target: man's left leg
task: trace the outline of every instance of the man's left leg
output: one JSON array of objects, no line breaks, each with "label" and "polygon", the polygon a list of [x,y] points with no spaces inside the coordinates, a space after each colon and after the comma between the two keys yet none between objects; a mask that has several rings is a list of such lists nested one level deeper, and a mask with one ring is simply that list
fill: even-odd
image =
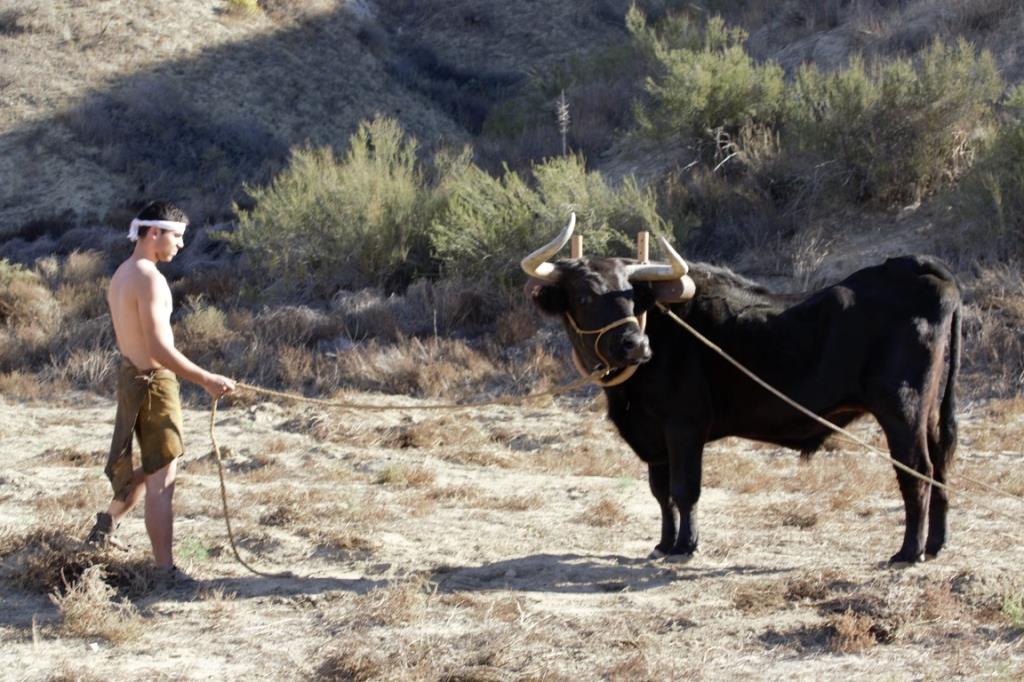
[{"label": "man's left leg", "polygon": [[173,460],[164,467],[145,477],[145,524],[151,543],[156,566],[170,568],[173,564],[173,515],[172,502],[176,472],[176,460]]},{"label": "man's left leg", "polygon": [[113,499],[106,512],[97,513],[97,520],[86,539],[87,543],[99,546],[112,545],[119,548],[125,548],[123,544],[113,539],[113,534],[121,521],[134,507],[141,498],[145,491],[145,475],[141,467],[134,469],[128,494],[124,500]]}]

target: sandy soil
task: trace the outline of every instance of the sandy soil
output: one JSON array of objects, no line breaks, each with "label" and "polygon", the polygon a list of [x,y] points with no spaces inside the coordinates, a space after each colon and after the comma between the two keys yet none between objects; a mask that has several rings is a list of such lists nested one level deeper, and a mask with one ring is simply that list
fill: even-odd
[{"label": "sandy soil", "polygon": [[[232,519],[245,558],[264,571],[292,571],[296,577],[259,577],[235,562],[228,547],[207,430],[209,414],[202,406],[185,414],[189,446],[177,492],[176,560],[200,581],[196,588],[128,591],[134,615],[116,637],[103,625],[82,635],[46,594],[20,586],[14,573],[28,549],[4,557],[0,625],[0,670],[4,679],[476,679],[855,679],[935,679],[952,677],[1018,679],[1024,674],[1024,641],[1003,604],[1022,594],[1020,501],[965,490],[954,499],[951,546],[938,560],[898,571],[883,564],[902,538],[902,508],[889,465],[851,447],[822,453],[807,465],[792,453],[732,439],[709,447],[701,509],[702,551],[684,566],[646,558],[660,526],[642,467],[606,424],[599,396],[586,395],[535,406],[482,408],[460,413],[327,411],[298,403],[242,402],[220,409],[215,432],[225,453]],[[0,538],[19,538],[40,527],[64,528],[81,538],[109,493],[100,467],[108,442],[114,405],[105,398],[78,393],[29,404],[0,401]],[[962,472],[1021,493],[1021,412],[969,404],[963,411]],[[106,555],[107,566],[143,565],[149,553],[140,511],[118,530],[131,549]],[[354,394],[353,400],[419,405],[409,398]],[[865,421],[858,432],[877,441],[879,434]],[[973,503],[979,497],[1008,518]]]}]

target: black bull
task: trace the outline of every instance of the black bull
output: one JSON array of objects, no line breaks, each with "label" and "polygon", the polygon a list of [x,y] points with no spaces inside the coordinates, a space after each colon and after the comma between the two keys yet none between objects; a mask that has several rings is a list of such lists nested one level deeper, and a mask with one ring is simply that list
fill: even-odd
[{"label": "black bull", "polygon": [[[920,473],[945,483],[956,449],[955,384],[959,361],[961,299],[957,281],[945,265],[928,257],[901,257],[858,271],[836,284],[805,297],[779,296],[726,270],[695,263],[689,273],[697,289],[692,299],[670,305],[674,312],[749,369],[805,407],[843,427],[864,413],[874,415],[884,432],[892,458]],[[587,369],[639,365],[631,379],[606,389],[609,416],[626,442],[648,466],[650,488],[662,511],[661,536],[654,553],[685,560],[698,548],[695,508],[701,493],[702,455],[705,443],[728,436],[743,437],[813,453],[831,433],[751,381],[655,307],[660,283],[628,280],[628,259],[596,258],[557,261],[545,280],[532,279],[528,290],[543,312],[561,315],[581,365]],[[905,508],[905,531],[902,545],[890,562],[915,562],[938,553],[947,539],[947,492],[897,469],[896,473]],[[646,336],[634,321],[616,322],[648,311]],[[601,335],[578,333],[610,327]]]}]

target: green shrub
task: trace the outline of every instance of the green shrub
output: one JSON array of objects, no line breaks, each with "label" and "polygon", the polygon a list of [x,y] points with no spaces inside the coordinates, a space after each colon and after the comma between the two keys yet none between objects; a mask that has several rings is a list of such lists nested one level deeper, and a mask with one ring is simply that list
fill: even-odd
[{"label": "green shrub", "polygon": [[495,178],[468,162],[451,173],[442,187],[447,205],[431,226],[432,250],[448,274],[489,279],[511,285],[521,281],[518,263],[524,256],[552,238],[565,225],[571,209],[577,213],[578,233],[585,236],[585,253],[596,255],[612,253],[615,244],[629,251],[631,243],[627,236],[643,229],[659,232],[666,228],[657,214],[654,195],[628,179],[619,189],[610,186],[598,172],[587,172],[582,157],[556,157],[532,168],[536,189],[532,188],[518,174],[507,169],[501,177]]},{"label": "green shrub", "polygon": [[641,128],[654,136],[676,135],[705,137],[719,130],[736,131],[748,123],[773,123],[781,113],[784,89],[783,70],[775,63],[756,64],[742,46],[748,35],[741,29],[727,27],[720,17],[711,17],[700,34],[685,17],[676,17],[658,32],[648,28],[635,8],[630,14],[628,25],[634,36],[653,56],[659,74],[647,79],[646,88],[650,98],[649,106],[639,117]]},{"label": "green shrub", "polygon": [[188,306],[189,310],[177,324],[177,345],[187,356],[196,358],[207,357],[219,350],[227,343],[231,335],[226,323],[226,315],[216,307],[207,305],[198,300],[192,300]]},{"label": "green shrub", "polygon": [[38,274],[28,270],[20,265],[11,263],[5,259],[0,259],[0,324],[14,328],[21,325],[36,324],[48,329],[56,325],[59,320],[60,313],[59,308],[52,294]]},{"label": "green shrub", "polygon": [[964,221],[972,226],[971,235],[979,234],[992,246],[1006,246],[1012,252],[1018,254],[1024,253],[1024,86],[1017,86],[1008,95],[1005,104],[1009,117],[982,152],[978,161],[965,178],[957,205]]},{"label": "green shrub", "polygon": [[868,67],[861,58],[854,58],[846,69],[823,74],[813,66],[802,67],[788,91],[783,142],[790,153],[806,153],[830,167],[830,173],[841,186],[852,188],[854,199],[875,201],[884,205],[919,200],[941,182],[957,177],[966,167],[972,136],[1003,88],[992,56],[986,52],[977,54],[968,42],[961,40],[951,47],[935,41],[916,64],[904,58]]},{"label": "green shrub", "polygon": [[66,284],[84,284],[93,285],[105,275],[104,255],[98,251],[92,250],[81,251],[73,250],[66,258],[61,267],[61,281]]},{"label": "green shrub", "polygon": [[1020,631],[1024,631],[1024,592],[1020,592],[1005,596],[1002,605],[1002,611],[1009,621],[1012,627]]},{"label": "green shrub", "polygon": [[351,140],[345,159],[337,160],[329,148],[295,148],[290,165],[266,188],[246,188],[257,204],[251,211],[240,211],[237,231],[225,237],[248,256],[263,282],[272,281],[283,291],[310,289],[329,294],[338,288],[378,284],[413,275],[426,250],[426,231],[433,205],[416,162],[417,141],[406,137],[397,121],[379,118],[362,124]]},{"label": "green shrub", "polygon": [[259,4],[258,0],[228,0],[228,9],[230,13],[241,16],[256,16],[262,14],[262,9]]}]

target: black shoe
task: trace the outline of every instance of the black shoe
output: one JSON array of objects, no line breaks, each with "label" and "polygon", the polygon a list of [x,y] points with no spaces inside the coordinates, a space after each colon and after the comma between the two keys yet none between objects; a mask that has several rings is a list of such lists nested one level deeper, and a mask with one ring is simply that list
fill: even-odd
[{"label": "black shoe", "polygon": [[86,544],[98,547],[113,547],[119,549],[127,549],[125,545],[113,538],[113,533],[115,529],[112,516],[104,512],[97,513],[97,519],[88,536],[85,541]]},{"label": "black shoe", "polygon": [[179,569],[177,566],[173,566],[166,568],[157,568],[154,575],[155,589],[169,591],[182,591],[195,590],[201,587],[201,582],[193,578]]}]

